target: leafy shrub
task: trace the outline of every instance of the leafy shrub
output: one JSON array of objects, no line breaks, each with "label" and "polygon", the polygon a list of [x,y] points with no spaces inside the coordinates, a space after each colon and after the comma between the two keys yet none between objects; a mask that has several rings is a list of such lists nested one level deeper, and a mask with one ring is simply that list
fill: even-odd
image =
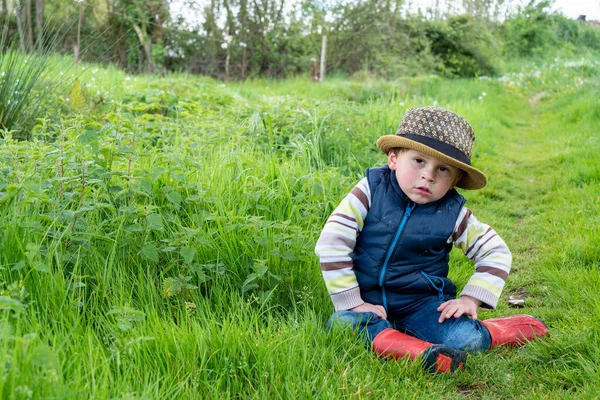
[{"label": "leafy shrub", "polygon": [[532,0],[523,8],[519,7],[518,12],[505,21],[502,28],[502,34],[505,44],[506,55],[510,57],[522,57],[540,55],[547,51],[558,42],[557,38],[552,29],[553,22],[552,17],[549,11],[550,1],[542,1],[536,4],[536,0]]},{"label": "leafy shrub", "polygon": [[561,15],[552,15],[552,32],[558,39],[564,43],[570,43],[577,47],[586,47],[595,50],[600,50],[600,29],[594,27],[584,22],[584,21],[569,19]]},{"label": "leafy shrub", "polygon": [[427,72],[434,72],[436,60],[429,52],[429,42],[425,34],[423,17],[409,16],[404,17],[390,9],[390,5],[367,0],[348,3],[342,6],[337,10],[338,18],[333,21],[328,36],[328,65],[337,71],[352,75],[360,71],[380,77],[392,79],[402,76],[412,76]]},{"label": "leafy shrub", "polygon": [[550,1],[542,1],[538,3],[533,0],[528,5],[521,9],[504,23],[501,30],[507,57],[514,57],[546,56],[561,49],[574,50],[582,47],[594,50],[600,49],[600,30],[582,21],[569,19],[562,15],[549,12]]},{"label": "leafy shrub", "polygon": [[428,22],[426,28],[426,35],[430,43],[430,51],[440,62],[437,67],[437,71],[445,76],[470,77],[496,74],[500,69],[499,61],[501,53],[499,41],[484,24],[473,16],[466,15],[450,16],[447,20],[437,20]]}]

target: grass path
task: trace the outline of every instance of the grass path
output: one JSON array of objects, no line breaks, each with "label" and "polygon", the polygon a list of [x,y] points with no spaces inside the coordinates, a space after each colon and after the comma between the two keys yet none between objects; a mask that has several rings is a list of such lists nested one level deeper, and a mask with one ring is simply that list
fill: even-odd
[{"label": "grass path", "polygon": [[[504,360],[496,364],[487,382],[506,382],[505,387],[473,392],[501,397],[511,397],[594,398],[598,396],[598,371],[594,366],[598,359],[598,319],[599,315],[598,301],[600,256],[598,220],[600,203],[598,165],[595,160],[600,149],[600,143],[591,122],[597,118],[598,110],[583,120],[569,113],[579,107],[587,108],[598,90],[593,88],[576,96],[564,98],[555,95],[530,108],[522,103],[520,111],[514,110],[515,127],[502,132],[502,147],[495,161],[500,163],[489,186],[498,205],[487,209],[495,215],[500,215],[503,235],[513,251],[513,268],[504,295],[516,294],[527,299],[524,310],[510,310],[504,302],[495,315],[525,312],[541,317],[550,327],[552,337],[518,350],[497,350],[492,352]],[[570,109],[563,110],[566,103]]]}]

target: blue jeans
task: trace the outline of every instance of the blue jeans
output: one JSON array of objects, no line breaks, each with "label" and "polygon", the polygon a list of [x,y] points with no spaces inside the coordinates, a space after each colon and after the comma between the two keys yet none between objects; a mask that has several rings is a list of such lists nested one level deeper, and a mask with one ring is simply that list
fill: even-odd
[{"label": "blue jeans", "polygon": [[441,313],[436,310],[444,302],[432,297],[432,301],[427,302],[412,314],[401,318],[386,320],[378,317],[372,312],[337,311],[332,315],[327,324],[328,328],[335,324],[347,325],[356,330],[359,335],[365,339],[367,345],[370,345],[374,338],[384,329],[393,328],[433,344],[443,344],[452,348],[467,351],[488,350],[491,345],[491,338],[489,332],[479,320],[474,320],[464,315],[459,318],[450,318],[439,324],[438,319]]}]

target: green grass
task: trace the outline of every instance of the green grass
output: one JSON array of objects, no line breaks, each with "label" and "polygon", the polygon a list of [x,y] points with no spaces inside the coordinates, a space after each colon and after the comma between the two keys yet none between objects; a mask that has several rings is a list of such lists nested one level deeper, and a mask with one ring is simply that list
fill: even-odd
[{"label": "green grass", "polygon": [[[205,78],[182,75],[164,77],[128,77],[117,70],[88,66],[80,78],[88,100],[79,113],[65,105],[61,114],[41,121],[31,142],[0,139],[0,318],[0,394],[7,399],[60,398],[598,398],[600,352],[600,230],[599,105],[600,60],[589,55],[581,61],[513,65],[513,72],[500,79],[454,80],[424,77],[389,82],[332,80],[318,86],[304,79],[223,84]],[[551,337],[517,349],[499,349],[471,355],[463,372],[432,376],[413,363],[377,359],[344,328],[326,332],[325,323],[332,310],[312,248],[327,217],[367,168],[385,162],[373,144],[380,135],[393,133],[406,108],[433,104],[454,110],[471,122],[477,134],[473,163],[488,175],[490,185],[477,192],[462,191],[477,217],[493,226],[510,246],[515,261],[503,297],[517,293],[526,298],[525,309],[513,309],[503,300],[496,311],[481,311],[480,318],[526,313],[542,318],[550,327]],[[451,274],[460,288],[473,271],[470,263],[453,252]],[[533,106],[528,100],[545,91]]]}]

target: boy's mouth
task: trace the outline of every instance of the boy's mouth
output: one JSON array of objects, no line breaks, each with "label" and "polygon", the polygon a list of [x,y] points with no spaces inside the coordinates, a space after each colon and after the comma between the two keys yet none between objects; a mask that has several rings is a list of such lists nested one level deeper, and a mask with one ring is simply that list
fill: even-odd
[{"label": "boy's mouth", "polygon": [[431,194],[431,190],[428,187],[422,186],[418,187],[416,187],[416,189],[419,193],[424,194]]}]

